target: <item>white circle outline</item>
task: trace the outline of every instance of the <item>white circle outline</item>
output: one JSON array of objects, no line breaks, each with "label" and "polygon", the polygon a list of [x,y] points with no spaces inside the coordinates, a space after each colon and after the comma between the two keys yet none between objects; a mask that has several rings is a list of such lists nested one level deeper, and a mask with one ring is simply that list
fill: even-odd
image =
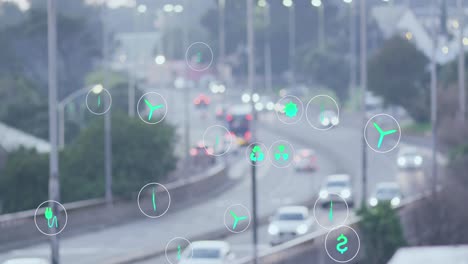
[{"label": "white circle outline", "polygon": [[[224,224],[225,226],[230,232],[238,234],[243,232],[247,230],[249,227],[251,223],[251,216],[250,212],[248,208],[242,204],[238,203],[239,204],[234,204],[230,206],[225,210],[224,217]],[[248,217],[249,220],[247,225],[243,230],[239,231],[234,231],[229,228],[226,223],[226,216],[228,212],[229,209],[235,206],[240,206],[242,207],[247,211]]]},{"label": "white circle outline", "polygon": [[309,119],[308,114],[308,112],[309,106],[312,101],[313,100],[318,97],[327,97],[333,101],[336,107],[337,111],[337,115],[339,122],[340,120],[340,109],[338,104],[335,99],[328,95],[322,94],[321,95],[317,95],[310,99],[306,107],[306,118],[310,126],[317,130],[322,131],[326,131],[336,126],[333,124],[327,128],[319,128],[315,127]]},{"label": "white circle outline", "polygon": [[[367,122],[364,128],[363,134],[364,132],[364,138],[367,145],[374,151],[378,153],[387,153],[393,150],[397,147],[400,142],[401,138],[401,128],[397,120],[392,116],[388,114],[382,113],[381,114],[377,114],[371,117]],[[396,144],[390,149],[386,151],[379,151],[373,148],[369,143],[367,139],[366,131],[369,124],[371,120],[378,116],[386,116],[391,118],[397,124],[398,128],[399,136]]]},{"label": "white circle outline", "polygon": [[[139,208],[142,213],[143,214],[148,217],[151,218],[155,219],[161,217],[166,214],[170,207],[171,203],[171,198],[170,193],[167,188],[163,185],[159,183],[155,182],[151,182],[143,186],[140,190],[137,197],[137,203]],[[166,209],[162,214],[155,216],[151,216],[145,213],[142,209],[140,205],[140,196],[142,191],[149,185],[155,185],[160,186],[167,192],[169,200],[168,199],[168,204]]]},{"label": "white circle outline", "polygon": [[292,97],[296,99],[300,104],[300,109],[298,109],[298,111],[300,110],[300,115],[296,120],[291,122],[287,122],[281,119],[278,112],[280,112],[279,111],[275,109],[275,113],[278,119],[278,120],[287,125],[294,124],[298,123],[302,118],[304,113],[304,108],[302,100],[300,100],[297,96],[291,95],[285,95],[276,102],[275,107],[279,104],[279,102],[288,97]]},{"label": "white circle outline", "polygon": [[[45,235],[50,236],[54,236],[60,234],[65,228],[67,224],[68,220],[68,216],[67,212],[65,208],[61,203],[54,200],[47,200],[38,205],[35,211],[34,218],[35,225],[39,232],[40,232]],[[65,223],[61,229],[56,233],[50,234],[43,232],[39,227],[37,223],[37,218],[36,220],[37,213],[39,209],[42,205],[46,203],[50,203],[51,202],[55,203],[59,205],[60,205],[65,213]]]},{"label": "white circle outline", "polygon": [[[336,262],[342,263],[346,263],[354,259],[358,254],[360,250],[360,239],[358,234],[352,227],[345,225],[341,225],[329,231],[326,236],[324,246],[327,254],[330,258]],[[357,238],[358,243],[358,247],[356,252],[354,256],[348,260],[344,261],[341,261],[337,260],[330,255],[328,251],[326,243],[327,243],[328,237],[331,232],[335,230],[343,227],[346,228],[351,229],[355,234]]]},{"label": "white circle outline", "polygon": [[[167,102],[165,98],[160,94],[156,92],[148,92],[144,94],[140,97],[140,98],[137,103],[137,112],[141,120],[146,123],[152,125],[157,124],[161,122],[165,119],[166,116],[168,111]],[[165,112],[162,118],[159,120],[155,122],[149,122],[144,119],[141,115],[138,108],[141,101],[147,94],[155,94],[159,96],[163,99],[165,106]]]},{"label": "white circle outline", "polygon": [[250,144],[249,144],[245,152],[247,160],[248,161],[250,165],[255,166],[263,166],[266,162],[268,160],[265,160],[260,163],[257,162],[253,163],[250,159],[250,154],[249,150],[251,150],[251,146],[255,144],[256,145],[261,145],[263,146],[265,150],[264,153],[265,159],[269,159],[269,153],[268,149],[266,145],[260,142],[254,142]]},{"label": "white circle outline", "polygon": [[230,136],[229,139],[230,137],[229,145],[223,153],[219,154],[214,154],[214,150],[213,149],[213,154],[209,154],[207,151],[208,155],[214,156],[218,156],[218,157],[223,155],[227,153],[230,149],[232,145],[233,140],[229,130],[225,127],[221,125],[213,125],[209,127],[208,127],[203,134],[203,147],[205,148],[206,152],[207,150],[205,142],[205,136],[209,129],[216,127],[219,127],[225,130]]},{"label": "white circle outline", "polygon": [[284,142],[288,144],[292,150],[292,153],[290,161],[286,166],[279,166],[275,165],[275,164],[272,158],[270,156],[270,160],[271,164],[277,168],[286,168],[290,166],[294,162],[295,152],[294,146],[289,142],[285,140],[278,140],[274,142],[273,142],[268,150],[268,154],[271,155],[272,151],[271,150],[275,144],[276,144],[279,142]]},{"label": "white circle outline", "polygon": [[[214,56],[213,52],[211,48],[207,43],[203,42],[195,42],[190,45],[189,46],[186,51],[185,55],[185,59],[186,63],[189,67],[191,69],[195,71],[200,72],[207,70],[211,65],[213,61],[214,57]],[[209,64],[205,67],[200,69],[196,69],[190,65],[190,64],[188,61],[188,52],[191,47],[196,44],[202,44],[206,46],[210,51],[211,55],[211,59]]]},{"label": "white circle outline", "polygon": [[103,115],[109,111],[111,107],[112,103],[112,97],[110,93],[107,89],[103,88],[102,89],[109,95],[110,101],[109,100],[109,105],[105,111],[101,113],[95,112],[90,109],[88,103],[88,98],[90,93],[92,92],[93,88],[90,88],[86,96],[85,103],[87,108],[92,114],[99,115]]},{"label": "white circle outline", "polygon": [[193,249],[191,245],[192,245],[190,241],[187,239],[183,237],[175,237],[171,239],[166,245],[165,250],[165,254],[166,258],[170,264],[175,264],[177,263],[172,263],[168,256],[167,252],[168,250],[169,244],[173,241],[177,239],[179,239],[184,240],[189,243],[188,244],[191,250],[191,253],[190,260],[193,256]]},{"label": "white circle outline", "polygon": [[346,216],[343,222],[343,223],[336,225],[336,227],[327,227],[323,226],[318,219],[316,215],[316,206],[319,200],[321,199],[323,199],[319,196],[314,204],[313,212],[314,218],[318,225],[323,228],[327,230],[332,230],[336,228],[337,227],[342,226],[345,224],[349,216],[349,207],[345,199],[340,195],[336,193],[330,193],[327,195],[335,195],[342,199],[344,203],[346,206]]}]

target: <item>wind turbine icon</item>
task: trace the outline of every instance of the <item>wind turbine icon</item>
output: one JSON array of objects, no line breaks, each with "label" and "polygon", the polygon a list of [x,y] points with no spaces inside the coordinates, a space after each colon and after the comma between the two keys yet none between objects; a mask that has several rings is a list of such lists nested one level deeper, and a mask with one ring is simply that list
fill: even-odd
[{"label": "wind turbine icon", "polygon": [[393,130],[383,131],[379,125],[377,123],[373,122],[373,124],[376,129],[379,133],[380,135],[378,143],[377,148],[380,148],[382,144],[384,137],[386,136],[397,132],[397,130]]},{"label": "wind turbine icon", "polygon": [[238,222],[242,221],[247,219],[247,216],[243,216],[239,217],[232,211],[230,211],[231,216],[234,218],[234,221],[232,229],[235,230],[238,224]]}]

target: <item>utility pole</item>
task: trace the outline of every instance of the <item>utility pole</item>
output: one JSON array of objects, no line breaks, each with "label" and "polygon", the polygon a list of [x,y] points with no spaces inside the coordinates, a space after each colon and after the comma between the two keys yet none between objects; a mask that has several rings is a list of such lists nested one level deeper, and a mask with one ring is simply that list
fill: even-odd
[{"label": "utility pole", "polygon": [[[433,39],[433,43],[431,61],[430,68],[430,72],[431,104],[431,114],[432,136],[432,184],[432,194],[435,198],[436,193],[438,173],[437,168],[438,170],[436,154],[437,155],[438,142],[437,137],[437,68],[436,58],[438,45],[438,28],[437,23],[433,27],[432,37]],[[433,10],[434,8],[434,17],[438,16],[437,15],[437,5],[434,0]]]},{"label": "utility pole", "polygon": [[[184,128],[185,158],[187,159],[189,158],[190,144],[190,112],[189,108],[190,104],[190,93],[188,85],[188,73],[189,69],[186,63],[184,67],[185,68],[184,73],[185,71],[184,82],[184,93],[183,91],[184,97]],[[185,10],[183,16],[184,21],[183,30],[183,45],[186,50],[188,46],[188,33],[189,19],[190,11],[189,13],[190,8],[188,6],[191,2],[187,0],[183,0]]]},{"label": "utility pole", "polygon": [[318,9],[318,31],[319,47],[320,51],[322,51],[323,52],[325,48],[325,28],[324,30],[325,25],[325,21],[324,15],[325,17],[324,11],[325,13],[324,1],[317,7]]},{"label": "utility pole", "polygon": [[[131,117],[135,117],[135,90],[136,80],[134,71],[135,69],[133,68],[135,65],[130,64],[128,70],[128,78],[129,76],[128,85],[128,115]],[[133,32],[136,33],[138,28],[138,24],[137,20],[140,21],[137,17],[138,10],[133,10],[132,15],[133,13],[133,28],[134,28]],[[134,38],[132,45],[133,46],[131,50],[135,48],[137,40]],[[132,61],[133,58],[131,58],[133,54],[132,50],[128,56],[129,61]]]},{"label": "utility pole", "polygon": [[[367,81],[367,15],[366,0],[360,0],[360,51],[361,55],[360,62],[360,73],[361,95],[361,102],[362,120],[363,124],[362,127],[364,132],[364,130],[367,122],[366,117],[366,103]],[[363,132],[362,137],[361,145],[362,151],[362,166],[361,170],[362,176],[362,199],[361,204],[363,208],[366,207],[367,195],[367,145],[365,141],[365,136]]]},{"label": "utility pole", "polygon": [[463,0],[457,0],[457,8],[459,11],[459,35],[458,44],[459,42],[458,66],[458,75],[459,97],[459,114],[460,122],[465,123],[466,107],[465,81],[465,56],[463,40],[464,24],[464,9]]},{"label": "utility pole", "polygon": [[[247,0],[247,39],[248,61],[248,88],[252,95],[254,92],[255,71],[254,50],[254,37],[253,12],[254,4],[253,0]],[[255,160],[251,166],[252,194],[252,208],[253,242],[253,263],[257,264],[257,254],[258,238],[257,229],[258,225],[257,220],[257,192],[256,171]],[[256,123],[257,119],[256,110],[255,111],[253,100],[251,100],[252,112],[253,119],[252,122],[252,142],[256,142]],[[255,147],[255,143],[251,147]]]},{"label": "utility pole", "polygon": [[219,51],[219,58],[220,64],[224,66],[225,60],[225,8],[226,0],[218,0],[218,5],[219,32],[219,46],[220,44]]},{"label": "utility pole", "polygon": [[273,94],[272,81],[272,64],[270,38],[270,26],[271,22],[270,15],[270,8],[269,3],[265,0],[266,4],[264,8],[265,31],[265,46],[264,50],[265,62],[265,83],[266,91],[271,92],[269,93]]},{"label": "utility pole", "polygon": [[349,3],[350,21],[349,20],[350,29],[350,80],[349,93],[348,95],[351,99],[351,97],[356,88],[356,76],[357,72],[356,67],[356,33],[356,28],[355,1],[353,1]]},{"label": "utility pole", "polygon": [[[57,56],[57,39],[56,6],[56,0],[48,0],[47,10],[48,12],[48,94],[48,100],[49,106],[48,110],[49,122],[49,139],[51,147],[49,161],[50,170],[49,173],[49,200],[57,201],[58,202],[60,198],[59,171],[58,158],[57,117],[57,66],[56,62]],[[59,242],[57,236],[55,235],[50,237],[51,253],[51,264],[59,264]],[[57,203],[51,201],[49,205],[52,209],[54,215],[59,215]],[[53,227],[53,234],[57,233],[56,227]]]},{"label": "utility pole", "polygon": [[[113,199],[112,192],[112,146],[111,123],[111,108],[105,115],[104,113],[104,141],[105,175],[105,200],[107,205],[111,207]],[[107,4],[103,3],[101,17],[102,21],[103,41],[103,58],[102,65],[104,74],[103,77],[103,87],[109,90],[108,83],[108,67],[107,63],[108,49],[108,40],[106,22],[106,5]]]},{"label": "utility pole", "polygon": [[295,41],[295,34],[296,36],[295,29],[295,5],[293,2],[292,4],[289,8],[289,13],[290,11],[289,18],[289,68],[291,72],[291,84],[295,85],[295,71],[294,62],[296,54]]}]

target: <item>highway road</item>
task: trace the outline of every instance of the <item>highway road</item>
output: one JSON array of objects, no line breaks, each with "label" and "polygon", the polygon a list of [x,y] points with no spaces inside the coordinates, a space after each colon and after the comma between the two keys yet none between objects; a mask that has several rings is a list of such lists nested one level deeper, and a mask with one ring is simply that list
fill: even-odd
[{"label": "highway road", "polygon": [[[251,209],[249,166],[243,150],[237,160],[231,164],[230,177],[240,180],[237,185],[213,198],[180,210],[169,210],[168,214],[158,219],[149,219],[141,215],[141,220],[127,224],[107,228],[102,230],[61,239],[61,256],[63,263],[117,263],[124,259],[129,259],[150,253],[155,254],[163,251],[168,241],[175,237],[185,237],[191,240],[210,232],[225,230],[223,219],[224,212],[230,205],[240,203]],[[349,173],[352,177],[357,202],[361,197],[360,161],[361,137],[360,121],[351,116],[348,121],[345,113],[339,127],[324,132],[315,130],[303,119],[300,123],[293,125],[286,125],[278,121],[273,114],[261,115],[261,122],[258,126],[258,140],[268,146],[273,142],[280,139],[289,141],[296,150],[309,147],[316,150],[320,169],[315,173],[296,173],[291,167],[284,169],[277,168],[268,163],[258,168],[258,213],[260,217],[271,215],[279,206],[310,203],[314,201],[321,183],[327,175],[335,173]],[[396,167],[396,150],[386,154],[378,154],[369,149],[369,194],[378,182],[398,180],[402,185],[407,187],[406,194],[410,195],[421,188],[413,182],[414,174],[422,178],[418,184],[425,184],[424,172],[407,173],[401,174]],[[0,264],[5,260],[17,257],[35,257],[48,258],[50,249],[46,242],[37,245],[0,254]],[[196,118],[200,113],[191,108],[192,122],[192,144],[200,139],[200,134],[208,125],[217,124],[212,108],[205,119]],[[250,229],[243,233],[229,236],[225,239],[231,243],[237,256],[241,257],[249,254],[251,248],[250,241]],[[180,124],[182,104],[176,103],[178,97],[174,97],[174,110],[168,114],[167,118]],[[259,228],[261,249],[268,247],[268,238],[265,225]],[[164,255],[140,263],[165,263]]]}]

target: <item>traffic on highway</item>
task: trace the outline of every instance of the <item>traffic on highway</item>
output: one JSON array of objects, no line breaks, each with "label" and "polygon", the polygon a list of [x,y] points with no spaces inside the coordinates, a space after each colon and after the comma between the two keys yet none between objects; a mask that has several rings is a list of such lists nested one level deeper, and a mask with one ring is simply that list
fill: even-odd
[{"label": "traffic on highway", "polygon": [[466,122],[465,61],[468,39],[464,18],[468,11],[462,0],[306,0],[203,0],[196,3],[188,0],[77,0],[63,1],[0,0],[0,134],[0,264],[151,264],[246,264],[367,263],[372,264],[457,263],[467,258],[468,213],[461,201],[467,198],[468,126]]}]

